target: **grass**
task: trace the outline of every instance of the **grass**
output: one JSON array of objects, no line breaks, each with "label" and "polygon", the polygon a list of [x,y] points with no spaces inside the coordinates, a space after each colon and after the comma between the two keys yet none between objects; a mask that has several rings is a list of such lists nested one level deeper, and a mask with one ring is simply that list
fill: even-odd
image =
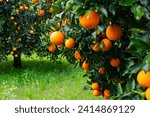
[{"label": "grass", "polygon": [[13,69],[12,66],[12,59],[13,58],[9,57],[8,61],[7,61],[0,63],[0,99],[3,100],[55,100],[96,100],[102,98],[100,97],[94,97],[91,90],[83,90],[83,85],[85,84],[86,78],[82,77],[84,73],[81,69],[81,68],[77,67],[75,68],[64,60],[60,63],[54,63],[47,59],[41,59],[33,57],[32,59],[23,57],[22,58],[23,69]]}]

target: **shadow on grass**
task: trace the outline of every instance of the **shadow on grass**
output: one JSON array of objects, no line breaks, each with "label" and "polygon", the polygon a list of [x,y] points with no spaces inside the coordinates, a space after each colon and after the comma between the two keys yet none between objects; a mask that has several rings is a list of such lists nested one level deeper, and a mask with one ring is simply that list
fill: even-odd
[{"label": "shadow on grass", "polygon": [[22,61],[22,68],[18,69],[13,68],[13,62],[11,61],[7,61],[0,63],[0,73],[4,75],[4,74],[8,74],[14,72],[22,72],[26,70],[32,71],[33,70],[40,73],[40,72],[43,73],[48,73],[49,71],[54,72],[56,71],[61,72],[67,70],[71,68],[74,68],[68,63],[63,61],[61,62],[51,62],[48,60],[25,60],[27,61]]}]

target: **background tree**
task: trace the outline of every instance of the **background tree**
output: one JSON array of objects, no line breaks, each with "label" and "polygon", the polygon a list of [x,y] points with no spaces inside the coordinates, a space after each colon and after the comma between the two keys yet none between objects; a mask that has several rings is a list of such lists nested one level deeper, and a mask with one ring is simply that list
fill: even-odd
[{"label": "background tree", "polygon": [[51,1],[47,1],[43,0],[35,2],[34,0],[26,0],[22,1],[16,0],[11,0],[7,1],[3,1],[0,5],[0,10],[1,20],[0,25],[1,29],[0,34],[0,51],[0,56],[1,56],[0,60],[2,61],[7,58],[8,54],[12,54],[14,58],[14,62],[13,66],[16,68],[21,66],[21,54],[24,54],[28,56],[32,55],[33,51],[46,50],[47,48],[45,45],[43,49],[43,46],[42,39],[43,34],[48,33],[48,29],[45,28],[45,25],[48,18],[51,18],[52,14],[49,10],[51,6]]}]

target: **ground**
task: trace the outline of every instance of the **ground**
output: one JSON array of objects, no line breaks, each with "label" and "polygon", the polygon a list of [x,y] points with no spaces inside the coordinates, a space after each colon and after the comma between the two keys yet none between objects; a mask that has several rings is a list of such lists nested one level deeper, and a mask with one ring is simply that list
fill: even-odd
[{"label": "ground", "polygon": [[33,55],[32,58],[26,58],[24,55],[22,58],[22,62],[23,68],[21,69],[13,69],[12,66],[12,57],[10,56],[7,61],[0,63],[0,99],[10,99],[8,100],[18,99],[41,100],[94,100],[101,99],[101,97],[94,97],[91,90],[85,90],[83,89],[85,82],[86,78],[83,78],[84,73],[81,68],[78,67],[74,68],[75,67],[71,65],[64,59],[60,61],[62,62],[57,63],[51,62],[51,60],[45,58],[43,59],[37,58]]}]

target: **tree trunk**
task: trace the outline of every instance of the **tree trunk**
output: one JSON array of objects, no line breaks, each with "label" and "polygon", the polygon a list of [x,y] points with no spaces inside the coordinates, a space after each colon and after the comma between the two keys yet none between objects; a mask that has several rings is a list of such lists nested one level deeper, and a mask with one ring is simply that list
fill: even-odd
[{"label": "tree trunk", "polygon": [[21,56],[20,52],[17,52],[17,54],[14,54],[13,57],[14,57],[13,66],[15,68],[21,68],[22,67],[21,60]]}]

